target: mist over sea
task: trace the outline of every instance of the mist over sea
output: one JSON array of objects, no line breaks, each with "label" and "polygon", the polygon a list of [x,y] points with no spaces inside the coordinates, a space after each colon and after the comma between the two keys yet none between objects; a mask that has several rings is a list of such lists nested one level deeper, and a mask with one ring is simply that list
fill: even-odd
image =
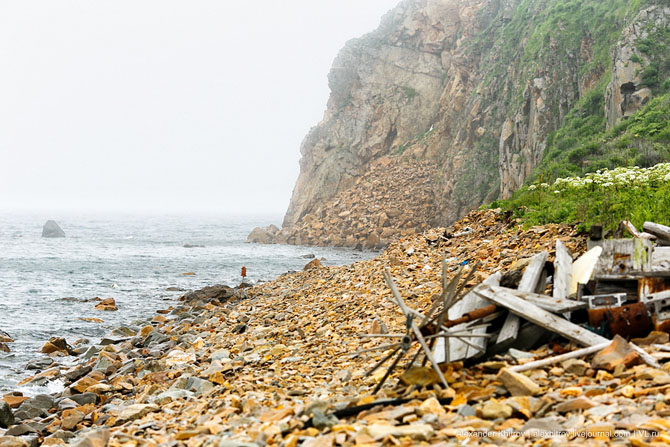
[{"label": "mist over sea", "polygon": [[[156,309],[165,309],[178,303],[177,298],[185,292],[166,290],[172,287],[191,290],[214,284],[239,285],[241,266],[247,267],[247,282],[255,283],[272,279],[290,270],[300,270],[309,260],[304,255],[313,254],[327,265],[340,265],[371,257],[375,253],[329,248],[246,244],[246,237],[253,227],[280,223],[281,216],[241,217],[210,216],[69,215],[18,214],[0,213],[0,328],[14,337],[15,343],[10,343],[11,353],[0,352],[0,391],[17,389],[17,382],[37,371],[25,371],[26,362],[45,355],[39,352],[42,345],[52,336],[65,337],[70,344],[81,337],[95,343],[112,329],[154,316]],[[66,234],[67,238],[51,239],[41,238],[42,224],[50,218],[56,219]],[[114,297],[119,308],[116,312],[96,311],[94,297]],[[20,387],[25,393],[32,394],[58,389],[59,383],[53,383],[40,388]],[[105,323],[86,322],[80,318],[101,318]],[[75,358],[57,358],[60,363],[72,362]],[[194,276],[183,276],[184,272],[195,272]],[[183,245],[203,246],[188,248]]]}]

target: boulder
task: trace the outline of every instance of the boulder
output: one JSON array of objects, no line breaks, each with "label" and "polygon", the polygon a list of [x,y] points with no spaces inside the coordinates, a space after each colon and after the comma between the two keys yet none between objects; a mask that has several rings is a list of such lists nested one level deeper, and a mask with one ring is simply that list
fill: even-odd
[{"label": "boulder", "polygon": [[53,337],[42,347],[41,352],[45,354],[50,354],[56,352],[62,352],[66,354],[72,355],[76,355],[73,350],[71,346],[67,343],[65,339],[60,337]]},{"label": "boulder", "polygon": [[265,228],[257,227],[253,229],[247,238],[247,242],[251,243],[270,244],[274,242],[275,236],[279,234],[280,230],[274,225],[271,225]]},{"label": "boulder", "polygon": [[223,285],[213,285],[191,292],[187,293],[180,297],[180,301],[204,301],[208,302],[213,301],[223,301],[233,296],[235,290],[229,286]]},{"label": "boulder", "polygon": [[8,345],[4,343],[0,342],[0,352],[4,352],[8,353],[11,352],[11,351]]},{"label": "boulder", "polygon": [[498,374],[497,378],[513,396],[536,395],[540,393],[541,389],[532,379],[520,373],[511,371],[506,368],[502,368]]},{"label": "boulder", "polygon": [[8,403],[4,401],[0,401],[0,428],[7,428],[15,423],[15,419],[14,421],[14,416],[10,407]]},{"label": "boulder", "polygon": [[57,223],[53,220],[48,220],[43,227],[42,233],[42,237],[49,238],[61,238],[66,236],[64,232]]},{"label": "boulder", "polygon": [[117,311],[118,307],[116,306],[115,299],[110,297],[102,300],[95,307],[96,310],[107,311]]},{"label": "boulder", "polygon": [[613,371],[618,365],[622,365],[625,369],[643,362],[639,355],[630,345],[625,339],[616,334],[611,344],[596,354],[590,363],[593,369],[603,369],[609,371]]},{"label": "boulder", "polygon": [[306,264],[304,268],[302,269],[305,271],[315,269],[322,267],[322,265],[319,259],[313,259],[313,260]]}]

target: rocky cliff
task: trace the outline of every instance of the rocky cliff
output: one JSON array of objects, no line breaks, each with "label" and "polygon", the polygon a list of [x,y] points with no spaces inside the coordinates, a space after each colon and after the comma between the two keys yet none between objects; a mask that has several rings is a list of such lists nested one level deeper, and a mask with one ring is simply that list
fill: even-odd
[{"label": "rocky cliff", "polygon": [[[638,39],[668,25],[668,7],[651,1],[467,0],[404,0],[383,18],[377,31],[348,42],[336,58],[328,78],[331,93],[323,120],[309,132],[301,147],[300,173],[281,231],[272,235],[274,242],[379,247],[400,235],[432,225],[447,225],[472,208],[499,197],[507,197],[522,184],[542,160],[550,135],[561,126],[567,113],[592,89],[607,91],[605,112],[610,125],[635,112],[653,92],[640,86],[640,71],[651,61],[634,48]],[[399,210],[402,217],[393,221],[392,215]]]}]

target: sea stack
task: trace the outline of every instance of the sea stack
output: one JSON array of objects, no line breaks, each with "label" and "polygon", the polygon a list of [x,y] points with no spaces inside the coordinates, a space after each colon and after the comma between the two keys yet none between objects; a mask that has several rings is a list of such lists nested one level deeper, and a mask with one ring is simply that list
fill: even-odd
[{"label": "sea stack", "polygon": [[65,233],[60,227],[54,220],[49,220],[43,225],[42,237],[51,238],[56,238],[65,237]]}]

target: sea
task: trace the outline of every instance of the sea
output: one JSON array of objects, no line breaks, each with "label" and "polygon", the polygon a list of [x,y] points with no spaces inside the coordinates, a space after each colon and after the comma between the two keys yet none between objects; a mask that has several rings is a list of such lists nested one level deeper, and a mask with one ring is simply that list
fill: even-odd
[{"label": "sea", "polygon": [[[240,285],[242,266],[246,267],[246,282],[255,284],[270,280],[286,272],[299,270],[315,256],[326,265],[342,265],[373,257],[375,252],[342,249],[279,245],[262,245],[246,243],[246,237],[253,228],[281,222],[280,216],[257,216],[249,217],[178,215],[99,215],[75,214],[59,215],[0,213],[0,329],[8,333],[16,342],[8,343],[11,353],[0,352],[0,393],[17,390],[29,395],[59,391],[64,384],[57,380],[41,386],[17,385],[20,381],[37,372],[25,370],[26,363],[44,356],[39,350],[50,337],[63,337],[70,343],[83,339],[92,345],[116,327],[137,323],[154,315],[156,310],[179,304],[178,298],[185,292],[216,284]],[[41,238],[42,227],[48,218],[56,220],[66,234],[65,238]],[[118,311],[100,311],[95,309],[96,297],[116,299]],[[57,358],[58,363],[74,362],[75,358]],[[102,319],[103,323],[86,321],[82,318]]]}]

